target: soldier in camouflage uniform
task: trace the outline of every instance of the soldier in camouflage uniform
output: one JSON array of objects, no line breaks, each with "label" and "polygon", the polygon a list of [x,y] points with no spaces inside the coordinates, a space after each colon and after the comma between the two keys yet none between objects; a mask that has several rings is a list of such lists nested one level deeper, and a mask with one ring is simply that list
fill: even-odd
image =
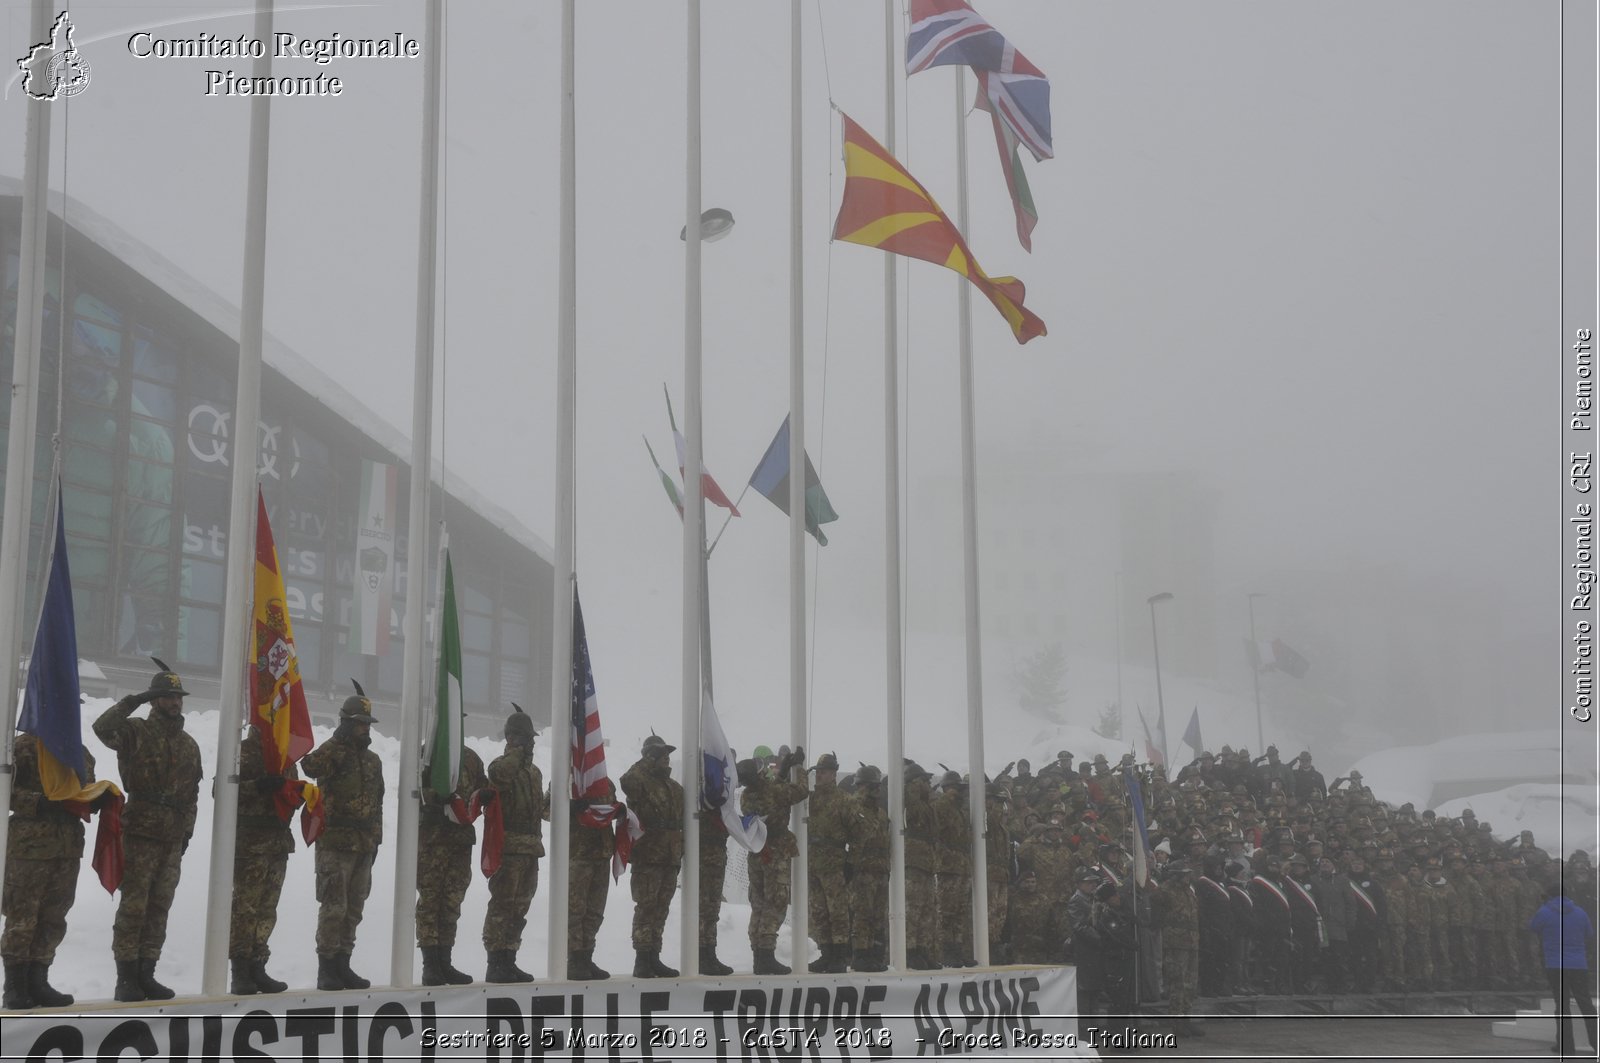
[{"label": "soldier in camouflage uniform", "polygon": [[788,781],[787,776],[791,769],[804,763],[804,749],[799,748],[779,759],[777,778],[764,776],[755,760],[741,761],[738,766],[739,780],[742,786],[741,805],[744,814],[759,816],[767,825],[767,841],[761,853],[747,853],[748,892],[751,908],[749,935],[753,958],[753,973],[758,975],[789,974],[791,969],[775,960],[776,933],[785,917],[790,902],[790,868],[798,850],[796,837],[789,828],[792,807],[807,800],[809,793],[804,786]]},{"label": "soldier in camouflage uniform", "polygon": [[1006,827],[1006,789],[1000,784],[988,784],[986,804],[986,865],[988,908],[988,924],[992,963],[1005,964],[1011,962],[1011,944],[1006,935],[1010,897],[1010,886],[1014,856],[1010,831]]},{"label": "soldier in camouflage uniform", "polygon": [[887,945],[888,885],[890,873],[891,829],[886,810],[882,771],[867,764],[856,772],[855,816],[851,828],[848,857],[849,865],[852,959],[849,965],[858,972],[878,973],[886,970]]},{"label": "soldier in camouflage uniform", "polygon": [[1067,942],[1071,932],[1066,917],[1066,908],[1059,897],[1047,894],[1040,889],[1038,877],[1030,862],[1023,866],[1017,888],[1012,897],[1011,922],[1011,940],[1014,963],[1054,965],[1067,963]]},{"label": "soldier in camouflage uniform", "polygon": [[942,941],[942,961],[945,967],[956,968],[976,965],[972,947],[971,876],[971,831],[968,807],[968,786],[958,773],[949,770],[942,781],[942,792],[933,804],[935,813],[938,912],[937,931]]},{"label": "soldier in camouflage uniform", "polygon": [[500,805],[505,834],[501,865],[489,879],[489,899],[482,936],[488,956],[487,982],[502,983],[533,981],[531,975],[516,966],[516,955],[521,946],[526,917],[538,885],[539,859],[545,854],[541,827],[549,812],[541,772],[532,761],[535,733],[531,718],[517,706],[505,722],[505,752],[490,764],[487,777]]},{"label": "soldier in camouflage uniform", "polygon": [[1491,864],[1482,861],[1472,864],[1471,873],[1478,888],[1479,902],[1475,907],[1474,932],[1480,972],[1479,984],[1481,988],[1502,988],[1504,984],[1502,972],[1496,956],[1495,941],[1498,912],[1498,902],[1494,890]]},{"label": "soldier in camouflage uniform", "polygon": [[1041,891],[1056,897],[1069,896],[1075,885],[1073,880],[1078,860],[1067,843],[1065,828],[1054,821],[1036,825],[1029,837],[1023,844],[1019,856],[1030,859],[1038,877]]},{"label": "soldier in camouflage uniform", "polygon": [[275,926],[288,858],[296,847],[289,823],[278,814],[276,795],[284,790],[286,781],[300,778],[292,763],[280,774],[268,775],[259,728],[248,726],[240,747],[233,888],[229,951],[232,973],[230,991],[236,995],[284,992],[288,985],[268,975],[264,965],[270,955],[269,942]]},{"label": "soldier in camouflage uniform", "polygon": [[937,868],[937,822],[931,796],[930,773],[909,760],[905,766],[904,801],[906,822],[904,842],[907,963],[910,969],[932,970],[941,966],[935,954],[938,940],[935,875]]},{"label": "soldier in camouflage uniform", "polygon": [[[574,980],[608,980],[610,973],[594,964],[593,955],[597,933],[603,920],[612,879],[611,870],[615,839],[612,826],[587,826],[580,817],[588,803],[575,798],[570,806],[569,889],[568,920],[568,976]],[[605,779],[606,793],[595,803],[615,805],[619,817],[625,817],[626,807],[617,802],[613,783]]]},{"label": "soldier in camouflage uniform", "polygon": [[[116,999],[120,1001],[164,1000],[173,998],[175,992],[155,980],[154,973],[166,937],[168,916],[179,880],[182,858],[194,830],[202,765],[198,744],[183,729],[183,699],[187,694],[179,677],[157,661],[161,670],[152,679],[150,690],[122,698],[94,721],[93,729],[102,742],[118,753],[119,771],[130,801],[123,817],[124,874],[121,886],[122,897],[113,926],[113,953],[117,967]],[[147,701],[152,705],[148,719],[134,719],[130,714]]]},{"label": "soldier in camouflage uniform", "polygon": [[1385,848],[1378,855],[1376,880],[1383,889],[1385,900],[1385,921],[1380,940],[1384,990],[1389,991],[1404,991],[1408,988],[1407,975],[1407,940],[1411,906],[1411,891],[1404,875],[1396,869],[1393,853]]},{"label": "soldier in camouflage uniform", "polygon": [[[40,775],[38,738],[31,734],[17,734],[13,748],[13,786],[7,843],[3,900],[5,927],[0,943],[5,979],[3,1007],[10,1010],[69,1006],[75,999],[51,987],[46,976],[66,931],[66,917],[73,904],[85,838],[85,824],[66,803],[48,800]],[[84,786],[94,782],[94,757],[84,748]],[[96,797],[90,807],[98,809],[113,798],[109,790]]]},{"label": "soldier in camouflage uniform", "polygon": [[1159,886],[1150,891],[1151,908],[1161,933],[1163,974],[1168,997],[1168,1014],[1172,1017],[1174,1032],[1194,1036],[1204,1035],[1191,1021],[1199,976],[1198,960],[1199,952],[1198,901],[1191,883],[1195,871],[1184,861],[1171,861]]},{"label": "soldier in camouflage uniform", "polygon": [[635,906],[632,939],[636,953],[635,978],[677,977],[679,972],[661,962],[662,933],[676,886],[684,849],[683,832],[684,794],[682,785],[671,778],[669,756],[676,749],[654,734],[643,742],[641,758],[621,777],[622,790],[641,822],[643,834],[632,848],[631,889]]},{"label": "soldier in camouflage uniform", "polygon": [[1455,902],[1451,907],[1449,928],[1452,955],[1459,982],[1466,988],[1476,989],[1482,986],[1482,973],[1477,946],[1477,929],[1480,907],[1486,903],[1481,885],[1468,871],[1468,862],[1464,856],[1458,854],[1449,861],[1450,878],[1455,890]]},{"label": "soldier in camouflage uniform", "polygon": [[422,786],[417,871],[416,936],[423,959],[422,985],[426,986],[470,984],[473,977],[455,968],[452,955],[462,904],[472,878],[472,851],[477,839],[471,820],[461,814],[461,807],[469,806],[476,795],[482,803],[492,797],[483,763],[476,751],[463,744],[456,786],[449,800],[441,799],[429,785]]},{"label": "soldier in camouflage uniform", "polygon": [[1413,863],[1407,870],[1405,876],[1408,900],[1406,935],[1406,967],[1412,988],[1426,991],[1434,989],[1432,938],[1434,919],[1433,905],[1435,899],[1423,880],[1421,865]]},{"label": "soldier in camouflage uniform", "polygon": [[1517,988],[1520,980],[1517,938],[1525,926],[1527,915],[1520,911],[1520,892],[1509,873],[1509,859],[1503,851],[1495,852],[1493,863],[1494,871],[1490,880],[1489,891],[1495,902],[1492,963],[1499,983],[1503,988]]},{"label": "soldier in camouflage uniform", "polygon": [[372,884],[372,870],[382,838],[384,782],[381,759],[370,747],[371,702],[360,693],[347,697],[340,710],[340,723],[333,736],[302,759],[301,766],[306,775],[320,782],[326,817],[326,828],[317,843],[315,856],[316,894],[319,905],[316,939],[319,990],[366,989],[371,983],[354,972],[350,965],[357,931]]},{"label": "soldier in camouflage uniform", "polygon": [[859,814],[855,802],[837,786],[838,762],[834,754],[827,752],[816,761],[814,786],[808,805],[808,866],[809,929],[822,955],[808,966],[812,973],[845,973],[849,961],[850,935],[849,881],[845,875],[850,835],[855,817]]},{"label": "soldier in camouflage uniform", "polygon": [[718,927],[726,880],[729,834],[719,810],[701,810],[696,813],[700,826],[698,841],[699,855],[699,974],[718,976],[734,973],[717,955]]},{"label": "soldier in camouflage uniform", "polygon": [[1424,891],[1429,895],[1429,935],[1431,964],[1435,977],[1435,989],[1458,988],[1466,972],[1451,955],[1451,933],[1452,911],[1460,909],[1457,892],[1444,876],[1439,858],[1430,856],[1423,867]]}]

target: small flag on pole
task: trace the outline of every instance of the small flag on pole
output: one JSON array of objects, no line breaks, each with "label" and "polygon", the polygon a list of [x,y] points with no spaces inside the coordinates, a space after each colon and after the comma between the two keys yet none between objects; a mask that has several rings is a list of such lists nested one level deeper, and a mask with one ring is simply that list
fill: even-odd
[{"label": "small flag on pole", "polygon": [[1135,880],[1141,887],[1148,882],[1149,846],[1144,805],[1139,781],[1132,766],[1124,767],[1125,780],[1131,808],[1134,816],[1136,829],[1133,841],[1133,863]]},{"label": "small flag on pole", "polygon": [[1149,728],[1147,720],[1143,716],[1141,707],[1136,707],[1144,733],[1147,760],[1154,766],[1165,767],[1166,761],[1161,749],[1157,746]]},{"label": "small flag on pole", "polygon": [[717,810],[729,834],[742,846],[752,852],[762,852],[767,836],[767,825],[758,815],[741,813],[735,795],[737,776],[736,761],[726,739],[709,692],[703,690],[700,726],[701,753],[703,764],[703,786],[700,798],[701,807],[706,810]]},{"label": "small flag on pole", "polygon": [[[703,458],[701,464],[701,475],[702,495],[705,500],[730,511],[734,517],[740,514],[734,503],[724,492],[706,468]],[[666,398],[669,417],[669,421],[673,434],[680,472],[686,478],[687,449],[685,440],[676,424],[669,394]],[[679,507],[681,513],[682,505],[680,500]]]},{"label": "small flag on pole", "polygon": [[644,441],[664,489],[669,499],[674,505],[681,519],[684,514],[684,504],[675,481],[661,466],[646,437]]},{"label": "small flag on pole", "polygon": [[429,788],[442,802],[449,802],[455,794],[460,775],[464,724],[464,705],[462,681],[462,655],[450,555],[445,551],[435,707],[436,719],[428,759],[427,779]]},{"label": "small flag on pole", "polygon": [[263,758],[268,774],[279,774],[310,750],[314,742],[286,600],[285,586],[263,495],[258,487],[254,614],[255,654],[252,722],[261,736]]},{"label": "small flag on pole", "polygon": [[[749,484],[766,497],[786,515],[790,513],[790,422],[787,416],[750,479]],[[805,526],[821,546],[828,542],[819,525],[839,519],[807,454],[805,460]]]}]

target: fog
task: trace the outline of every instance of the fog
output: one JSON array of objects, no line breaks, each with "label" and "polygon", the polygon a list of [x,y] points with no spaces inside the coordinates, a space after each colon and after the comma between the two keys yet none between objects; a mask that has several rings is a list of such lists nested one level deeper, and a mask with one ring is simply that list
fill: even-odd
[{"label": "fog", "polygon": [[[1040,218],[1031,255],[1019,247],[986,115],[968,117],[972,252],[990,275],[1015,274],[1050,333],[1020,348],[985,300],[972,303],[986,700],[1015,702],[1021,661],[1057,643],[1067,652],[1062,719],[1089,727],[1111,701],[1156,713],[1149,595],[1173,592],[1157,617],[1169,729],[1179,731],[1192,706],[1230,722],[1206,737],[1256,748],[1246,594],[1262,641],[1280,637],[1311,662],[1306,677],[1263,676],[1264,733],[1337,769],[1374,750],[1456,734],[1558,725],[1563,571],[1558,554],[1561,401],[1553,359],[1560,262],[1558,8],[1509,2],[1106,4],[987,0],[977,8],[1051,78],[1055,159],[1025,165]],[[671,454],[662,384],[683,404],[684,5],[585,0],[577,6],[578,571],[607,734],[622,745],[679,721],[681,532],[638,437]],[[449,4],[436,456],[546,540],[553,540],[559,3]],[[873,760],[885,747],[883,254],[828,239],[843,182],[835,104],[883,139],[883,9],[854,0],[805,4],[804,224],[807,447],[840,517],[811,563],[814,746]],[[404,430],[410,418],[423,62],[338,58],[274,72],[341,77],[342,95],[273,104],[267,329]],[[93,85],[55,112],[50,182],[235,303],[240,293],[248,98],[207,96],[206,69],[247,69],[245,60],[135,58],[128,37],[250,33],[245,4],[78,2],[70,8]],[[732,211],[735,231],[704,251],[706,465],[735,496],[788,410],[788,4],[704,0],[704,203]],[[924,262],[900,267],[900,356],[908,750],[926,762],[964,758],[956,292],[961,279]],[[710,561],[718,704],[735,747],[785,739],[787,718],[787,521],[752,491]],[[899,158],[954,213],[955,72],[941,68],[897,80]],[[422,36],[420,1],[358,5],[285,5],[277,27],[305,36]],[[14,79],[0,116],[0,171],[20,175],[25,111]],[[28,5],[5,2],[6,56],[26,53]],[[1022,736],[990,734],[988,759],[998,767]]]}]

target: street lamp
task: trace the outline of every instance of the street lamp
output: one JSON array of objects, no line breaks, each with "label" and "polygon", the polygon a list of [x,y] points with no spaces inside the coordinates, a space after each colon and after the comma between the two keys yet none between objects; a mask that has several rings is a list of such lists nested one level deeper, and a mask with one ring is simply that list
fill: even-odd
[{"label": "street lamp", "polygon": [[1163,740],[1162,756],[1165,761],[1168,757],[1165,729],[1164,707],[1159,656],[1159,643],[1156,626],[1155,605],[1159,602],[1170,601],[1174,596],[1169,592],[1161,592],[1147,598],[1147,603],[1150,608],[1155,669],[1158,693],[1158,710]]},{"label": "street lamp", "polygon": [[1254,621],[1253,605],[1255,599],[1265,597],[1263,593],[1253,592],[1246,595],[1249,609],[1252,671],[1255,701],[1258,719],[1258,751],[1264,751],[1265,746],[1262,707],[1259,686],[1259,676],[1261,669],[1259,649]]},{"label": "street lamp", "polygon": [[[700,219],[700,237],[703,242],[713,242],[727,235],[734,225],[734,219],[730,211],[715,206],[704,211]],[[686,241],[687,225],[680,230],[680,241]]]}]

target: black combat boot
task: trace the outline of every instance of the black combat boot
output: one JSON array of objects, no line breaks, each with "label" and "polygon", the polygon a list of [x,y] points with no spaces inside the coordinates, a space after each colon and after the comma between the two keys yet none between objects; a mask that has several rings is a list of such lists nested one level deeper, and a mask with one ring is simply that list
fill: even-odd
[{"label": "black combat boot", "polygon": [[261,992],[274,994],[285,992],[288,988],[287,983],[273,978],[266,972],[265,967],[266,956],[251,961],[250,973]]},{"label": "black combat boot", "polygon": [[175,991],[155,980],[154,974],[157,960],[153,959],[142,959],[139,963],[139,980],[145,994],[145,998],[149,1000],[163,1000],[172,999],[175,995]]},{"label": "black combat boot", "polygon": [[114,992],[114,999],[120,1002],[137,1002],[147,1000],[147,995],[140,978],[140,960],[116,960],[117,980]]},{"label": "black combat boot", "polygon": [[437,946],[445,980],[445,984],[456,985],[465,985],[470,984],[474,981],[473,977],[458,969],[454,968],[452,958],[452,946],[446,945]]},{"label": "black combat boot", "polygon": [[849,955],[849,949],[847,945],[841,944],[827,946],[824,954],[825,966],[822,973],[846,973],[848,969]]},{"label": "black combat boot", "polygon": [[321,991],[333,991],[347,988],[338,962],[339,956],[327,956],[318,954],[318,965],[317,989]]},{"label": "black combat boot", "polygon": [[421,980],[422,986],[437,986],[447,984],[447,979],[442,965],[441,948],[437,946],[421,946],[420,950],[423,957],[423,966]]},{"label": "black combat boot", "polygon": [[732,974],[732,968],[723,963],[717,956],[715,945],[701,945],[699,959],[700,974],[719,976]]},{"label": "black combat boot", "polygon": [[808,963],[807,968],[810,973],[822,973],[826,972],[833,950],[833,946],[825,944],[819,944],[820,957]]},{"label": "black combat boot", "polygon": [[633,970],[633,977],[644,979],[656,977],[652,960],[652,954],[648,949],[636,949],[636,958]]},{"label": "black combat boot", "polygon": [[655,977],[674,978],[679,977],[680,973],[677,969],[672,968],[663,963],[660,958],[660,952],[659,948],[649,953],[653,971]]},{"label": "black combat boot", "polygon": [[753,973],[759,975],[786,975],[791,973],[791,969],[777,961],[773,949],[753,949]]},{"label": "black combat boot", "polygon": [[533,976],[517,967],[515,950],[504,949],[490,951],[488,955],[488,965],[485,981],[493,983],[520,983],[533,981]]},{"label": "black combat boot", "polygon": [[883,951],[881,947],[870,947],[856,951],[851,966],[855,971],[865,973],[880,973],[886,970]]},{"label": "black combat boot", "polygon": [[3,999],[0,1003],[6,1010],[27,1010],[36,1006],[29,988],[29,973],[31,965],[20,961],[5,960],[4,965],[4,988]]},{"label": "black combat boot", "polygon": [[230,992],[234,995],[254,995],[263,991],[255,980],[252,966],[249,961],[241,958],[230,959],[231,975]]},{"label": "black combat boot", "polygon": [[593,948],[582,951],[581,956],[586,969],[585,980],[606,980],[611,977],[610,972],[598,967],[593,960]]},{"label": "black combat boot", "polygon": [[338,972],[344,984],[344,988],[365,990],[370,987],[371,982],[355,973],[350,966],[352,953],[346,952],[335,955],[335,959],[338,965]]},{"label": "black combat boot", "polygon": [[569,953],[567,969],[567,979],[574,981],[586,981],[591,979],[581,951],[574,951]]},{"label": "black combat boot", "polygon": [[40,1007],[64,1007],[75,1003],[72,995],[59,992],[49,985],[47,977],[49,964],[36,961],[29,965],[28,985],[31,995],[36,1005]]}]

